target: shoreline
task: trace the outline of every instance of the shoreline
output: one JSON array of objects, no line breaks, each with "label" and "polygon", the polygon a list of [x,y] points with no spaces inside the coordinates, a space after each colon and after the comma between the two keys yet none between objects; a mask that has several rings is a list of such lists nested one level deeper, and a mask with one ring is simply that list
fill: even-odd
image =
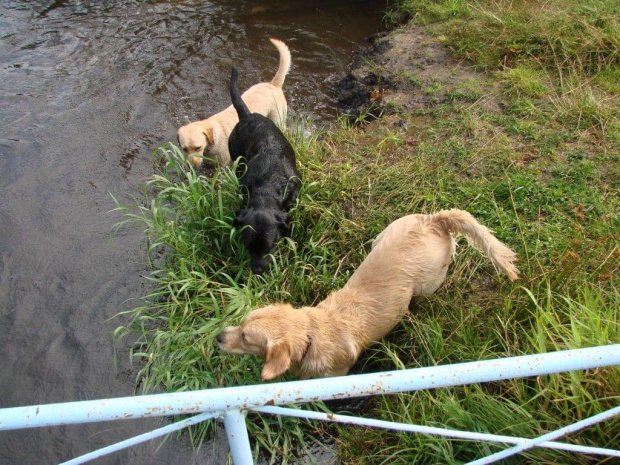
[{"label": "shoreline", "polygon": [[340,79],[335,86],[338,102],[350,122],[371,121],[382,115],[390,115],[402,113],[411,113],[431,107],[445,100],[447,96],[457,91],[463,83],[474,80],[479,81],[486,79],[485,74],[474,69],[473,63],[455,58],[440,37],[435,38],[426,27],[407,22],[395,28],[369,37],[372,42],[369,47],[355,52],[347,74]]}]

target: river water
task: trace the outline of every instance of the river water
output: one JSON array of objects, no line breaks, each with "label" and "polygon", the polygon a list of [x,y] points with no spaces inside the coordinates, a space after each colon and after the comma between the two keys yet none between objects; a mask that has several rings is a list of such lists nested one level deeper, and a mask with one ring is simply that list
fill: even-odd
[{"label": "river water", "polygon": [[[127,351],[120,348],[116,367],[111,332],[124,321],[114,315],[129,308],[144,294],[145,259],[141,254],[142,227],[125,228],[113,237],[111,227],[122,218],[113,209],[111,194],[127,205],[153,170],[150,157],[152,150],[166,141],[174,141],[177,127],[191,120],[201,119],[229,105],[228,78],[233,62],[240,69],[242,87],[272,78],[278,65],[277,52],[267,37],[282,38],[291,48],[293,66],[284,86],[291,114],[306,113],[326,122],[337,113],[330,87],[339,74],[346,70],[354,50],[367,45],[365,38],[380,30],[385,0],[193,1],[81,0],[3,1],[0,7],[0,407],[126,396],[134,393],[135,373],[129,365]],[[159,426],[159,419],[48,428],[0,433],[0,464],[58,463]],[[222,437],[195,454],[184,440],[152,441],[94,462],[115,464],[225,463],[227,447]]]}]

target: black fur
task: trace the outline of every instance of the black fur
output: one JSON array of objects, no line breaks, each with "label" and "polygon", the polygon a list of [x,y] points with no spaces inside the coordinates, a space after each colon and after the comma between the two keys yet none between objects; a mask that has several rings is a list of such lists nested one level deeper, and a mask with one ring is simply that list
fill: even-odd
[{"label": "black fur", "polygon": [[233,226],[242,228],[243,242],[250,252],[252,272],[260,274],[267,270],[271,261],[270,255],[274,252],[277,242],[288,233],[289,216],[286,212],[296,200],[301,183],[301,179],[297,170],[294,150],[284,135],[273,121],[259,114],[251,113],[241,98],[237,86],[237,71],[234,66],[231,73],[230,88],[231,100],[239,116],[239,122],[229,136],[228,145],[232,161],[242,157],[245,163],[239,163],[240,183],[245,197],[249,199],[247,208],[238,211]]}]

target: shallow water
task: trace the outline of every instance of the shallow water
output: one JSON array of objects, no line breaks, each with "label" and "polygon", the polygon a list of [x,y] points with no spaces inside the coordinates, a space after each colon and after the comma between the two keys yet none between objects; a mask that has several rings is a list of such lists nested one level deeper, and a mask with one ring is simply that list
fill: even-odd
[{"label": "shallow water", "polygon": [[[142,227],[126,228],[113,237],[110,228],[119,220],[110,193],[126,205],[153,171],[150,155],[154,147],[175,139],[176,128],[189,120],[201,119],[229,105],[227,82],[232,63],[239,67],[241,88],[272,77],[278,65],[277,51],[266,38],[274,36],[286,41],[291,50],[294,64],[284,86],[291,114],[306,113],[327,121],[337,113],[330,85],[348,66],[353,50],[366,45],[365,38],[380,29],[384,1],[208,1],[4,1],[0,13],[0,306],[0,407],[126,396],[133,393],[135,376],[121,347],[116,368],[111,334],[124,320],[114,315],[135,305],[130,301],[143,295],[144,258],[141,253]],[[140,433],[159,424],[159,419],[61,427],[0,433],[0,464],[57,463]],[[159,450],[160,440],[134,447],[95,462],[132,464],[183,463],[225,463],[227,446],[220,440],[194,454],[183,440],[168,440]]]}]

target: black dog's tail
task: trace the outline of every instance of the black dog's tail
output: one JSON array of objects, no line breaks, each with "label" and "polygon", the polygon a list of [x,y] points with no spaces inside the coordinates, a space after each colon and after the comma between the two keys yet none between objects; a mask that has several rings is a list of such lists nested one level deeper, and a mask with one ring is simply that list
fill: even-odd
[{"label": "black dog's tail", "polygon": [[237,69],[233,66],[232,68],[230,82],[230,92],[232,103],[237,112],[240,120],[247,116],[251,114],[250,110],[248,108],[245,103],[242,99],[239,93],[237,85],[238,75]]}]

